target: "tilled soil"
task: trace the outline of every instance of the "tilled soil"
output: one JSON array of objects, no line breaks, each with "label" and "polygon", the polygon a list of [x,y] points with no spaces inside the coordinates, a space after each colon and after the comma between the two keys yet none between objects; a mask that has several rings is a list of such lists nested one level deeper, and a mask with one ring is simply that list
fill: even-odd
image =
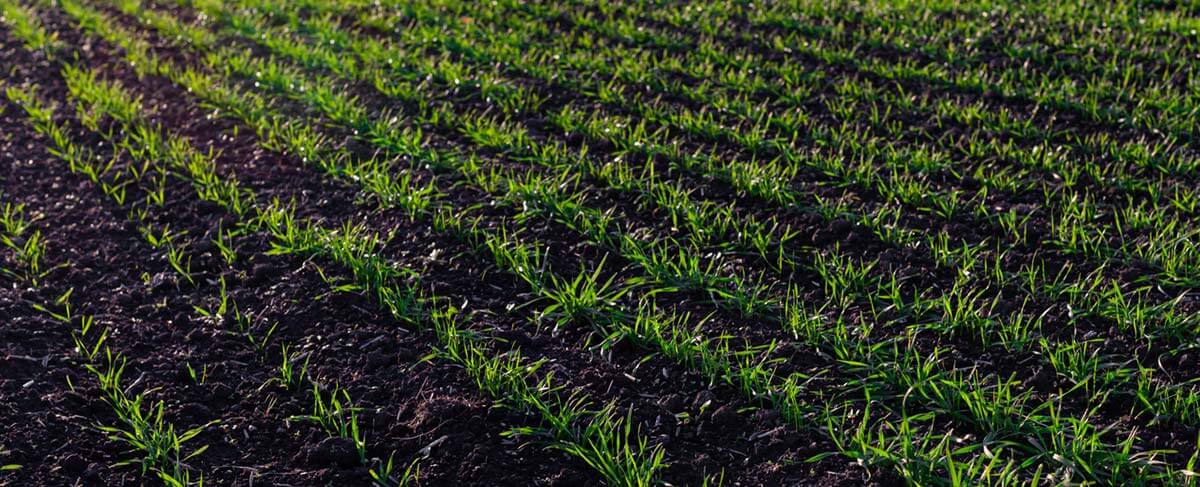
[{"label": "tilled soil", "polygon": [[[392,460],[402,468],[416,461],[422,485],[600,485],[599,475],[581,461],[512,430],[537,425],[537,418],[507,409],[483,392],[465,371],[438,358],[434,333],[396,321],[364,295],[332,292],[326,278],[346,280],[346,270],[320,259],[275,256],[265,235],[236,236],[237,260],[227,265],[213,241],[235,218],[196,196],[190,183],[171,176],[165,185],[166,203],[150,213],[147,223],[176,232],[192,256],[192,283],[171,268],[164,249],[149,246],[129,211],[51,153],[16,105],[5,101],[0,118],[0,202],[22,203],[47,243],[49,272],[37,286],[16,285],[0,288],[0,425],[0,463],[21,466],[0,474],[0,485],[133,485],[153,483],[134,465],[112,466],[139,456],[98,428],[119,422],[79,358],[69,326],[33,308],[70,292],[70,301],[109,332],[107,343],[129,360],[122,384],[163,407],[166,419],[180,429],[203,428],[184,449],[208,448],[187,462],[211,485],[360,485],[372,482],[353,445],[302,418],[313,409],[310,390],[287,390],[276,378],[285,343],[325,391],[344,390],[353,400],[367,438],[368,466]],[[164,77],[139,77],[122,61],[120,49],[81,35],[62,12],[46,11],[40,20],[67,45],[82,46],[80,61],[139,97],[153,123],[216,155],[218,171],[256,193],[257,202],[290,201],[300,218],[332,228],[355,222],[392,238],[382,253],[389,262],[418,272],[429,291],[473,313],[464,326],[490,340],[496,353],[517,348],[568,393],[584,393],[597,405],[613,402],[666,457],[663,479],[673,485],[697,485],[719,476],[728,485],[893,485],[901,481],[890,473],[826,453],[837,450],[820,426],[799,430],[738,390],[622,340],[610,347],[592,328],[547,325],[537,314],[528,285],[498,270],[480,251],[394,209],[380,209],[354,186],[323,176],[297,157],[263,149],[253,129],[222,116]],[[791,251],[813,255],[837,251],[879,259],[871,276],[920,283],[928,290],[948,290],[957,276],[923,250],[887,244],[862,225],[775,205],[657,160],[645,160],[701,200],[735,208],[736,214],[784,224],[798,233]],[[641,276],[629,261],[589,243],[548,217],[517,221],[515,208],[491,205],[492,196],[447,174],[414,167],[417,181],[438,181],[442,200],[460,209],[476,205],[493,230],[508,230],[543,243],[547,266],[567,277],[604,261],[603,277],[621,281]],[[705,318],[699,328],[708,336],[732,336],[748,346],[777,343],[778,373],[811,376],[812,390],[851,383],[829,356],[816,355],[777,326],[714,307],[704,295],[662,293],[658,304]],[[923,334],[908,345],[918,350],[944,349],[942,368],[983,367],[1044,399],[1072,385],[1032,350],[1004,352],[978,344],[972,337]],[[26,51],[10,33],[0,29],[0,53],[7,83],[36,85],[78,141],[121,169],[137,161],[79,123],[57,62]],[[1050,340],[1097,339],[1096,349],[1152,360],[1172,380],[1194,378],[1200,354],[1179,356],[1135,340],[1110,319],[1075,320],[1072,307],[1033,299],[1031,307],[1045,310]],[[1129,415],[1138,399],[1122,390],[1094,420],[1141,434],[1147,448],[1173,449],[1170,461],[1186,461],[1197,428]],[[1034,259],[1049,266],[1074,265],[1073,278],[1100,268],[1132,285],[1147,272],[1139,262],[1089,259],[1033,245],[1014,245],[1001,263],[1011,271]],[[688,238],[662,216],[614,189],[589,188],[584,201],[655,237]],[[812,269],[779,272],[748,256],[732,255],[722,273],[759,276],[779,290],[792,284],[808,302],[828,299]],[[835,185],[817,173],[802,173],[794,189],[868,208],[894,204],[871,191]],[[921,232],[945,231],[967,242],[990,242],[995,229],[985,222],[906,215],[900,225]],[[222,288],[271,340],[264,348],[252,343],[229,322],[200,312],[217,305]],[[906,80],[903,90],[1021,110],[1031,109],[1029,103]],[[1082,134],[1114,133],[1123,141],[1146,135],[1134,128],[1107,126],[1069,113],[1054,122]],[[578,141],[597,157],[616,157],[617,150],[598,140],[576,140],[533,117],[519,122],[538,129],[537,138]],[[887,84],[883,78],[801,55],[794,61],[835,75]],[[754,156],[730,141],[684,141],[686,146],[732,157]],[[198,56],[151,34],[157,55],[187,65]],[[1000,209],[1035,205],[1040,196],[999,193],[986,202]],[[905,143],[917,143],[943,128],[913,118]],[[370,94],[371,86],[351,83],[346,90],[382,109],[404,110]],[[432,131],[428,143],[446,147],[469,144],[462,135]],[[484,165],[539,171],[482,150]],[[1088,181],[1104,202],[1120,202],[1127,195]],[[1148,297],[1161,303],[1185,290],[1159,287]],[[749,52],[766,51],[748,39],[731,35],[728,40]],[[1051,224],[1042,207],[1030,223],[1036,234]],[[309,115],[293,103],[280,103],[281,110],[298,118]],[[553,93],[551,104],[575,103],[576,94]],[[1080,413],[1090,405],[1066,400],[1064,414]],[[983,129],[953,126],[948,130],[979,138]],[[129,187],[131,202],[146,196],[146,186]],[[345,142],[364,158],[372,155],[364,143]],[[1194,296],[1178,304],[1184,313],[1200,307]],[[1013,297],[997,306],[1002,311],[1024,305]],[[812,405],[828,399],[819,392],[805,391]],[[469,98],[462,105],[483,111],[487,106]],[[938,184],[972,187],[971,182],[949,179]],[[105,9],[130,27],[137,21]],[[867,314],[860,306],[846,311],[848,317]]]}]

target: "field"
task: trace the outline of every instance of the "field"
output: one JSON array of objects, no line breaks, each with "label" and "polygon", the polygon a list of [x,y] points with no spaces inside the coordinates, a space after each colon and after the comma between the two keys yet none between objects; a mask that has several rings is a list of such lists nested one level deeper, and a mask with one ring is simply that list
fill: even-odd
[{"label": "field", "polygon": [[0,0],[0,486],[65,485],[1196,485],[1200,459],[1200,9],[1194,1],[1062,2],[821,1],[511,0]]}]

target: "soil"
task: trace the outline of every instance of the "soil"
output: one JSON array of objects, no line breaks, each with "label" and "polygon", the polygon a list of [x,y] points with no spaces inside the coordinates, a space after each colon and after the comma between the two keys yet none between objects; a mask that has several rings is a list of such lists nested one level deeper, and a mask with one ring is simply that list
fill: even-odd
[{"label": "soil", "polygon": [[[269,382],[279,354],[261,354],[223,324],[198,316],[191,307],[213,305],[217,280],[223,278],[233,299],[259,322],[279,325],[272,337],[279,343],[291,343],[312,365],[313,376],[346,389],[363,411],[362,421],[373,440],[370,453],[381,460],[394,451],[400,465],[418,457],[424,485],[589,485],[599,480],[576,460],[502,433],[533,420],[501,408],[475,390],[467,375],[451,366],[421,359],[435,349],[431,334],[408,330],[372,311],[376,306],[358,295],[330,294],[315,269],[319,262],[263,257],[268,245],[261,237],[238,238],[239,263],[226,269],[209,240],[232,222],[215,207],[193,199],[185,182],[172,179],[167,185],[168,203],[150,219],[186,235],[189,247],[198,251],[193,265],[196,287],[173,275],[161,252],[150,250],[122,209],[44,150],[46,141],[22,122],[11,105],[4,120],[14,141],[5,159],[12,169],[4,182],[5,198],[25,203],[50,241],[77,243],[54,246],[49,262],[70,264],[48,276],[44,287],[50,295],[73,286],[73,299],[111,331],[110,345],[130,359],[131,392],[144,392],[149,400],[164,400],[167,419],[184,429],[219,420],[189,444],[209,448],[190,462],[213,485],[246,485],[255,482],[283,485],[318,485],[368,481],[346,443],[293,416],[307,413],[307,395],[282,389]],[[579,328],[554,337],[530,327],[528,315],[505,312],[513,296],[522,296],[516,281],[487,270],[477,257],[463,258],[466,249],[396,215],[381,214],[359,204],[355,190],[323,179],[292,158],[257,150],[245,126],[234,137],[229,122],[212,116],[163,79],[136,79],[105,45],[94,44],[88,62],[139,95],[157,123],[177,128],[200,149],[220,145],[220,168],[260,192],[259,197],[296,201],[304,217],[319,221],[365,220],[403,236],[394,249],[445,249],[440,259],[404,250],[389,257],[423,271],[444,295],[455,296],[483,281],[485,293],[470,293],[471,305],[488,318],[471,325],[521,347],[532,359],[545,359],[566,389],[590,392],[597,403],[612,401],[633,408],[640,431],[667,449],[668,478],[681,485],[701,482],[701,476],[719,474],[746,484],[792,483],[821,478],[821,484],[860,485],[868,472],[833,459],[810,464],[804,460],[832,448],[816,431],[795,432],[727,387],[715,387],[659,357],[644,363],[643,351],[629,346],[580,354],[596,337]],[[60,335],[48,341],[75,385],[74,397],[91,398],[91,406],[62,429],[82,429],[94,435],[76,445],[51,436],[36,444],[5,436],[3,443],[21,468],[4,480],[16,484],[71,484],[81,462],[85,473],[111,485],[139,483],[137,470],[103,468],[133,455],[117,444],[105,441],[94,425],[117,422],[101,400],[71,351],[70,331],[59,325]],[[53,64],[15,49],[5,54],[25,68],[9,79],[37,79],[41,96],[63,107],[70,106]],[[48,319],[25,308],[9,333],[13,350],[37,351],[30,329],[52,326]],[[16,409],[4,422],[42,424],[51,420],[30,420],[42,407],[14,396],[4,396]],[[69,388],[65,380],[53,381],[44,370],[22,370],[24,375],[42,377],[50,391]],[[672,424],[675,413],[700,413],[711,404],[723,405],[685,424]],[[64,117],[81,139],[101,148],[105,144]],[[68,206],[59,198],[66,187],[79,201]],[[202,381],[188,376],[187,365],[204,371]],[[59,31],[66,42],[77,42],[66,28]],[[102,445],[105,456],[81,446]]]},{"label": "soil", "polygon": [[[128,211],[47,151],[48,141],[34,132],[17,106],[5,101],[0,119],[0,202],[22,202],[49,244],[46,262],[55,267],[38,286],[0,284],[0,439],[0,463],[22,466],[0,475],[0,485],[149,485],[136,465],[112,466],[136,455],[97,428],[118,422],[75,352],[71,328],[33,309],[71,290],[71,301],[110,332],[109,345],[130,360],[124,379],[130,391],[163,403],[166,418],[181,430],[209,424],[186,447],[208,449],[188,462],[211,485],[351,485],[371,482],[351,444],[298,417],[311,411],[309,390],[288,390],[274,380],[283,344],[311,365],[310,373],[327,391],[338,386],[353,398],[368,438],[368,464],[392,459],[402,467],[417,461],[421,485],[600,485],[598,475],[582,462],[510,430],[537,425],[537,419],[505,407],[483,393],[464,370],[438,358],[436,336],[391,318],[365,295],[332,292],[322,276],[346,279],[346,271],[327,261],[268,255],[271,243],[262,235],[238,236],[236,263],[225,263],[212,239],[236,222],[220,208],[197,199],[189,182],[169,177],[166,204],[151,209],[148,223],[177,231],[192,256],[194,284],[178,277],[164,253],[145,242]],[[715,384],[687,368],[625,341],[603,346],[605,336],[586,326],[553,326],[539,322],[528,286],[495,268],[484,254],[395,210],[380,209],[354,187],[323,176],[296,157],[262,149],[252,129],[219,115],[165,78],[135,76],[114,47],[84,38],[55,10],[41,19],[66,45],[83,46],[80,61],[138,95],[153,121],[204,151],[214,150],[219,172],[255,192],[258,202],[291,201],[301,218],[334,228],[349,221],[392,237],[382,254],[393,264],[419,272],[428,291],[473,312],[465,326],[493,341],[496,353],[517,348],[567,391],[586,393],[596,405],[614,402],[667,457],[663,479],[673,485],[699,485],[706,477],[723,475],[726,485],[895,485],[895,474],[838,456],[809,460],[836,449],[819,425],[797,429],[731,384]],[[919,283],[935,296],[951,286],[956,276],[922,251],[886,244],[863,226],[757,200],[716,181],[672,169],[664,161],[647,160],[701,201],[732,207],[738,215],[780,222],[798,233],[793,252],[811,254],[838,252],[880,258],[872,276]],[[514,208],[487,205],[492,197],[448,175],[417,167],[411,173],[420,181],[437,181],[445,200],[460,208],[477,205],[490,226],[543,242],[549,268],[566,277],[605,261],[604,275],[620,281],[641,274],[630,263],[580,238],[547,217],[518,222]],[[827,356],[819,356],[773,325],[715,308],[704,295],[676,293],[660,296],[660,304],[703,318],[704,334],[736,336],[743,345],[779,344],[780,371],[814,377],[804,399],[820,407],[822,386],[836,388],[855,379]],[[1042,366],[1036,352],[989,349],[970,337],[925,334],[912,343],[920,350],[948,349],[943,368],[982,366],[1045,398],[1071,385]],[[6,82],[37,84],[40,97],[52,101],[74,138],[123,169],[134,160],[79,124],[56,62],[26,51],[2,28],[0,51]],[[1067,306],[1036,300],[1050,323],[1075,323],[1047,333],[1051,339],[1104,338],[1098,348],[1154,363],[1177,384],[1194,377],[1200,354],[1135,341],[1108,319],[1075,320]],[[1144,446],[1185,452],[1198,433],[1195,427],[1129,414],[1135,399],[1119,390],[1111,406],[1092,419],[1144,435]],[[649,210],[622,193],[585,181],[586,205],[607,210],[652,237],[686,238],[658,212]],[[811,268],[781,273],[748,256],[734,254],[723,260],[722,273],[761,276],[777,290],[792,284],[812,303],[828,298]],[[228,321],[205,317],[195,309],[216,306],[222,281],[239,308],[253,316],[256,331],[274,330],[264,350],[251,343]],[[797,190],[847,200],[864,209],[893,203],[874,193],[831,185],[822,174],[806,173],[795,182]],[[1072,262],[1081,276],[1101,264],[1034,245],[1013,245],[1004,258],[1008,270],[1035,259],[1053,267]],[[980,223],[908,216],[901,224],[916,231],[947,231],[966,241],[990,241],[995,230]],[[913,82],[904,89],[1025,110],[1028,103]],[[535,129],[539,138],[583,144],[598,158],[619,155],[600,141],[572,139],[534,117],[519,121]],[[1126,139],[1143,135],[1136,130],[1091,123],[1067,113],[1063,121],[1081,134],[1115,132]],[[178,63],[195,63],[196,55],[152,35],[156,52]],[[1138,262],[1122,262],[1110,271],[1129,286],[1146,271]],[[480,150],[484,165],[532,171],[543,170]],[[470,145],[462,135],[429,130],[429,144],[440,147]],[[748,155],[727,140],[685,142],[732,156]],[[346,88],[375,107],[402,110],[406,107],[372,97],[367,85]],[[1028,195],[1000,194],[987,202],[1002,207],[1029,206]],[[446,90],[443,94],[466,108],[486,111],[487,103]],[[346,140],[346,132],[328,128],[332,138],[369,157],[370,148]],[[547,102],[557,107],[581,101],[577,94],[558,92]],[[904,134],[910,144],[936,130],[932,124]],[[298,117],[310,115],[302,108],[283,101],[277,108]],[[1087,402],[1067,402],[1063,413],[1082,413]],[[844,70],[812,59],[797,59],[817,69]],[[147,187],[133,185],[128,200],[140,201]],[[1167,289],[1153,296],[1163,302],[1180,290]],[[1039,212],[1032,226],[1045,229],[1047,216]],[[135,21],[108,11],[133,29]],[[946,186],[970,186],[947,178]],[[529,79],[520,82],[552,92]]]}]

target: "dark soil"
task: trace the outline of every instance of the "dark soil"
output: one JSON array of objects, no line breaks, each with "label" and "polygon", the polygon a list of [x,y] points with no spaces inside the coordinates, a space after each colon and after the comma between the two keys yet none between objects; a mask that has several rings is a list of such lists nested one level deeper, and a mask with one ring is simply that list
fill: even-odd
[{"label": "dark soil", "polygon": [[[72,302],[110,332],[109,345],[129,359],[124,385],[164,404],[167,418],[180,430],[210,424],[186,449],[209,448],[188,463],[211,485],[361,485],[371,482],[352,445],[297,417],[311,412],[309,390],[288,390],[273,380],[285,345],[311,364],[310,375],[327,390],[339,386],[353,398],[368,440],[368,464],[394,459],[401,469],[416,460],[422,485],[600,485],[598,475],[585,464],[532,438],[507,434],[514,428],[537,426],[537,418],[506,408],[482,392],[463,370],[436,357],[436,336],[387,316],[367,296],[332,292],[322,276],[347,279],[346,271],[327,261],[267,255],[271,244],[262,234],[236,237],[237,261],[228,266],[211,240],[236,222],[220,208],[197,199],[188,181],[169,177],[164,206],[150,208],[147,224],[174,229],[192,256],[194,284],[179,278],[164,255],[143,239],[127,205],[119,205],[47,151],[48,141],[34,132],[17,106],[4,101],[0,122],[0,202],[23,203],[48,243],[48,265],[61,265],[35,287],[0,278],[0,465],[20,464],[22,468],[0,474],[0,485],[151,485],[135,466],[112,467],[137,455],[96,428],[118,422],[73,348],[70,328],[33,309],[72,289]],[[298,158],[262,149],[252,129],[214,112],[164,77],[136,77],[113,46],[81,37],[64,14],[52,10],[41,19],[65,44],[82,47],[79,61],[138,95],[154,123],[215,154],[219,172],[254,192],[260,204],[276,198],[296,206],[299,217],[330,227],[357,222],[392,238],[382,253],[391,263],[419,272],[424,289],[472,312],[465,326],[490,339],[497,354],[514,348],[552,374],[556,385],[629,413],[639,433],[666,452],[665,480],[673,485],[698,485],[707,477],[724,475],[726,485],[895,485],[899,478],[838,456],[809,459],[836,450],[820,424],[797,429],[729,384],[715,384],[688,368],[624,341],[601,347],[605,337],[589,327],[540,323],[527,285],[495,268],[484,253],[391,209],[379,209],[355,187],[319,174]],[[724,183],[681,171],[660,160],[638,160],[693,191],[694,199],[734,208],[735,214],[781,223],[799,235],[788,250],[805,256],[838,252],[880,262],[871,277],[897,279],[937,295],[950,287],[956,276],[921,250],[886,244],[865,227],[842,219],[826,220],[802,208],[786,208],[739,193]],[[545,217],[517,221],[515,208],[489,205],[492,196],[466,186],[454,176],[415,166],[411,173],[420,181],[435,180],[456,209],[478,205],[488,227],[543,242],[549,268],[566,277],[604,262],[604,275],[620,280],[642,276],[636,267]],[[824,389],[838,389],[855,380],[833,358],[817,354],[773,324],[715,308],[704,294],[664,293],[658,304],[702,318],[704,334],[736,336],[741,346],[778,342],[779,372],[814,376],[806,401],[820,408]],[[1107,319],[1076,319],[1068,306],[1036,299],[1030,307],[1045,309],[1050,340],[1105,339],[1098,349],[1156,363],[1176,383],[1194,379],[1198,354],[1138,342]],[[943,369],[977,367],[1015,380],[1042,399],[1071,386],[1032,351],[1008,352],[983,346],[969,337],[923,334],[911,344],[921,350],[946,349]],[[57,62],[26,52],[7,30],[0,29],[0,53],[6,82],[36,84],[39,96],[59,106],[59,119],[80,143],[125,169],[134,159],[77,122]],[[1137,405],[1125,389],[1094,420],[1145,435],[1141,446],[1179,449],[1196,438],[1196,428],[1128,413]],[[606,210],[650,237],[686,238],[660,211],[648,210],[631,196],[584,180],[585,204]],[[792,285],[814,304],[827,299],[815,271],[805,268],[782,272],[738,253],[724,257],[721,273],[760,276],[777,290]],[[1004,267],[1011,271],[1032,260],[1051,266],[1076,265],[1075,278],[1101,263],[1044,248],[1036,239],[1005,251]],[[908,215],[900,225],[921,232],[945,231],[967,242],[994,242],[996,229],[981,222]],[[868,209],[893,203],[870,191],[831,185],[824,174],[804,173],[795,189]],[[253,316],[256,333],[274,329],[267,346],[259,350],[227,320],[205,317],[195,309],[215,307],[223,282],[239,309]],[[598,159],[624,155],[602,142],[559,133],[535,115],[519,121],[544,139],[585,145]],[[904,89],[1025,111],[1030,103],[913,82]],[[1127,140],[1144,134],[1135,129],[1091,122],[1069,112],[1061,120],[1084,134],[1114,132]],[[687,147],[745,159],[750,153],[727,140],[684,140]],[[196,55],[151,34],[157,54],[182,64],[195,64]],[[806,58],[792,60],[843,77],[889,83],[852,69]],[[999,207],[1035,207],[1040,195],[999,194],[986,203]],[[464,136],[425,126],[432,147],[469,146]],[[371,95],[369,86],[349,85],[346,90],[380,109],[410,109]],[[484,165],[530,171],[544,170],[481,150]],[[439,92],[465,110],[486,111],[488,103],[447,89]],[[1128,285],[1139,283],[1140,263],[1124,261],[1111,270]],[[773,60],[783,58],[746,38],[730,35],[730,43]],[[372,152],[337,129],[322,129],[364,158]],[[585,102],[580,95],[556,90],[548,103],[554,108]],[[907,142],[918,144],[937,128],[915,121]],[[281,102],[279,110],[298,117],[311,115],[296,104]],[[1088,403],[1066,401],[1062,414],[1080,413]],[[131,185],[129,201],[140,201],[148,188]],[[900,331],[897,323],[879,324],[882,338]],[[1032,220],[1036,231],[1049,225],[1044,212]],[[1152,298],[1163,302],[1179,289],[1159,290]],[[971,181],[946,179],[947,187],[973,187]],[[129,28],[147,29],[108,9]],[[900,402],[903,390],[875,401]],[[517,80],[547,92],[557,87]],[[1020,304],[1013,297],[999,307],[1012,310]],[[866,316],[860,302],[847,316]],[[688,29],[657,26],[684,36]],[[954,127],[977,137],[978,128]]]}]

